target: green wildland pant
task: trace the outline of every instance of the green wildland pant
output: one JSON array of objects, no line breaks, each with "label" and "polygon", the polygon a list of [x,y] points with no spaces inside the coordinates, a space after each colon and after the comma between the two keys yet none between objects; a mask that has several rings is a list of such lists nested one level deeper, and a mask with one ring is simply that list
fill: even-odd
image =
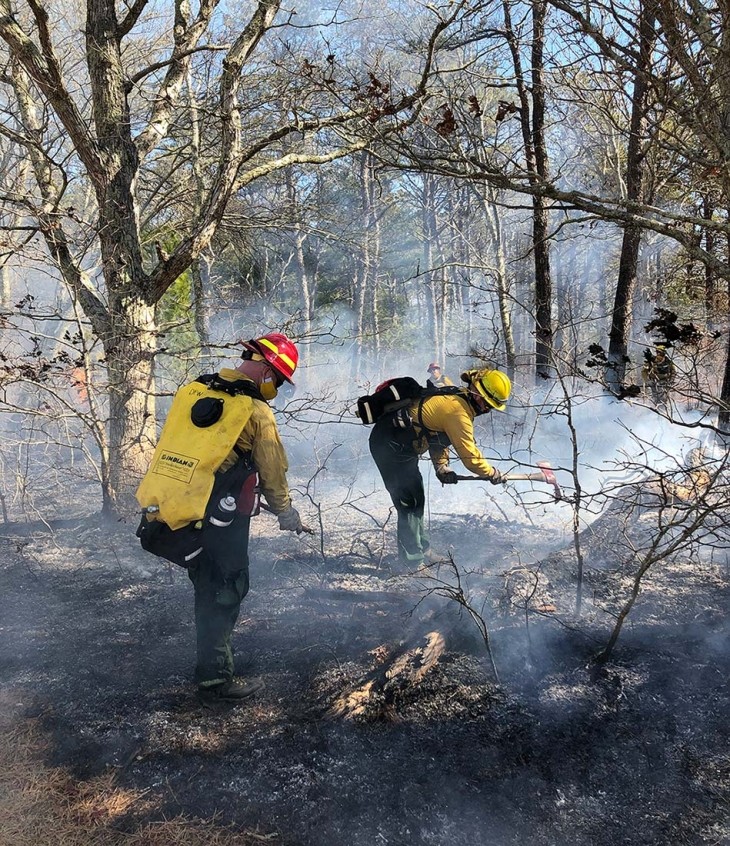
[{"label": "green wildland pant", "polygon": [[391,414],[384,414],[375,424],[369,440],[370,450],[397,512],[397,533],[399,557],[402,563],[412,565],[422,562],[424,554],[431,544],[426,533],[424,520],[425,495],[422,475],[418,467],[419,457],[414,447],[415,435],[412,429],[400,429],[393,426]]}]

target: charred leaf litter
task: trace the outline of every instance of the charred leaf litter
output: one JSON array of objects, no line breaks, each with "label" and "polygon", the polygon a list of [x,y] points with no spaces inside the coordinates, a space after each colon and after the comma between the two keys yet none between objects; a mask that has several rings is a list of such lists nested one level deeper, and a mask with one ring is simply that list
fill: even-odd
[{"label": "charred leaf litter", "polygon": [[[252,536],[251,588],[236,632],[237,672],[264,677],[266,689],[244,705],[203,707],[189,682],[194,653],[191,591],[182,569],[169,570],[137,549],[130,525],[94,521],[50,527],[2,527],[0,687],[7,722],[36,717],[50,738],[48,763],[69,770],[81,781],[112,770],[119,786],[145,793],[145,802],[118,821],[118,828],[132,832],[141,822],[183,815],[265,833],[267,841],[288,846],[375,846],[379,844],[592,844],[730,844],[730,808],[728,563],[674,560],[662,566],[645,586],[612,661],[598,669],[590,660],[610,634],[612,615],[631,578],[630,561],[611,561],[586,571],[586,610],[580,621],[574,618],[575,584],[569,537],[553,527],[474,514],[431,518],[434,538],[462,568],[474,608],[487,620],[499,683],[495,682],[482,635],[463,607],[433,589],[434,581],[391,573],[387,554],[380,566],[352,546],[353,526],[339,525],[324,562],[315,542],[301,543],[262,523]],[[430,571],[445,579],[449,565]]]}]

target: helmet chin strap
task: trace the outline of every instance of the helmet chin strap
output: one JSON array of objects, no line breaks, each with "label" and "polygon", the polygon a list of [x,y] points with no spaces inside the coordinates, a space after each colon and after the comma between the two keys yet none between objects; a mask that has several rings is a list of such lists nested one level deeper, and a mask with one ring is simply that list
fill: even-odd
[{"label": "helmet chin strap", "polygon": [[488,404],[473,386],[470,385],[468,389],[467,395],[470,403],[474,409],[477,415],[479,415],[490,412],[491,408]]},{"label": "helmet chin strap", "polygon": [[254,353],[252,359],[255,363],[260,364],[256,381],[263,398],[267,401],[274,399],[277,394],[277,389],[271,366],[262,355]]},{"label": "helmet chin strap", "polygon": [[253,353],[237,365],[236,369],[256,383],[262,395],[267,401],[273,399],[277,394],[277,390],[274,377],[272,375],[270,366],[263,356],[257,353]]}]

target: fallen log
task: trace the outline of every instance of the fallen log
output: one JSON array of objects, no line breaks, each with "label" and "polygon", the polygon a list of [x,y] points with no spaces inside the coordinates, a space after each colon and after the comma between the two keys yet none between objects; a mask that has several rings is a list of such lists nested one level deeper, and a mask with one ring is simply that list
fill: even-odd
[{"label": "fallen log", "polygon": [[338,697],[326,714],[330,719],[383,719],[396,720],[395,706],[397,699],[409,689],[419,684],[430,670],[437,664],[446,647],[446,639],[441,631],[430,631],[423,638],[420,646],[407,645],[396,652],[386,645],[377,648],[387,656],[383,664],[370,672],[356,688]]}]

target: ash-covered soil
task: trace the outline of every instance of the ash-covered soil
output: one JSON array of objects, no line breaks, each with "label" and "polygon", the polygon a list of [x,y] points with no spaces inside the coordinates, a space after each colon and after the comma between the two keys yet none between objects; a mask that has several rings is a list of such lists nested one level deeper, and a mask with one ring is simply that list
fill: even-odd
[{"label": "ash-covered soil", "polygon": [[[606,642],[631,573],[604,569],[587,583],[584,614],[575,619],[573,580],[552,581],[549,597],[531,588],[542,558],[569,545],[560,520],[549,516],[538,526],[515,509],[509,513],[432,515],[433,546],[451,550],[474,608],[487,622],[499,680],[495,681],[482,637],[473,620],[437,587],[453,583],[450,564],[432,569],[430,578],[391,574],[382,543],[392,544],[391,519],[383,530],[358,511],[326,521],[325,541],[276,533],[270,518],[260,517],[252,535],[251,587],[235,636],[239,673],[262,676],[267,687],[257,697],[239,706],[202,707],[191,683],[194,649],[191,588],[183,571],[146,556],[136,545],[133,525],[85,521],[58,529],[0,526],[0,700],[7,719],[37,718],[51,739],[49,763],[68,769],[81,781],[112,769],[119,784],[144,796],[116,825],[130,831],[143,822],[185,815],[260,833],[261,839],[286,846],[487,845],[730,844],[730,630],[728,620],[730,573],[725,558],[676,559],[653,568],[612,659],[600,670],[590,660]],[[446,650],[419,683],[401,685],[386,704],[350,719],[331,715],[334,702],[372,677],[388,656],[418,644],[432,630],[445,634]]]}]

